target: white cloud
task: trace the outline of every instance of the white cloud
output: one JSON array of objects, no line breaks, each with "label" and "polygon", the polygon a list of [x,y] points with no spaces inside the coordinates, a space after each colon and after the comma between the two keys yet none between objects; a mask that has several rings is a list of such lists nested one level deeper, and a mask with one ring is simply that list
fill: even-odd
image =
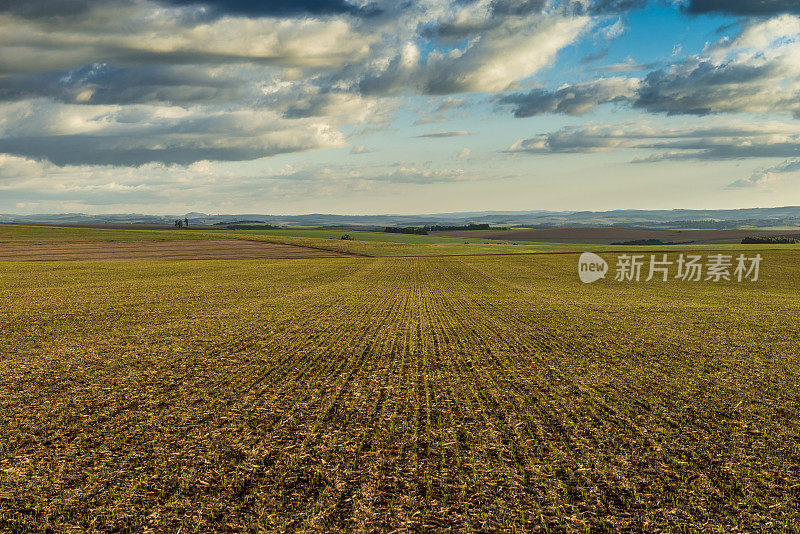
[{"label": "white cloud", "polygon": [[429,138],[443,138],[452,137],[467,136],[471,133],[467,131],[444,131],[442,132],[433,132],[420,135],[416,137]]},{"label": "white cloud", "polygon": [[743,188],[760,187],[762,188],[779,181],[790,175],[796,174],[800,174],[800,160],[788,160],[778,165],[756,171],[748,178],[740,179],[730,184],[728,188]]},{"label": "white cloud", "polygon": [[669,127],[646,121],[635,121],[618,124],[606,124],[590,123],[577,127],[566,127],[556,131],[516,141],[508,148],[508,152],[525,152],[534,154],[603,152],[620,149],[642,149],[659,152],[638,161],[688,160],[721,160],[747,158],[785,157],[800,154],[800,124],[775,121],[752,123],[734,120],[721,120],[710,123],[704,121],[701,125],[678,127]]},{"label": "white cloud", "polygon": [[[733,39],[723,38],[707,47],[703,53],[690,56],[663,69],[653,71],[643,78],[604,78],[551,91],[535,90],[529,93],[505,96],[499,102],[515,105],[515,116],[525,117],[548,111],[572,114],[586,113],[598,105],[609,102],[624,102],[649,112],[702,115],[718,113],[791,113],[800,119],[800,17],[785,15],[771,19],[745,21],[740,34]],[[629,58],[624,62],[604,67],[611,72],[638,71],[649,67]]]},{"label": "white cloud", "polygon": [[100,6],[75,19],[51,18],[31,20],[8,14],[0,14],[0,47],[6,51],[0,58],[0,73],[12,73],[70,69],[101,59],[115,64],[252,62],[279,66],[326,67],[365,58],[378,35],[358,30],[356,21],[343,17],[324,19],[304,18],[261,18],[227,17],[202,22],[188,18],[183,9],[162,7],[150,2],[136,2]]},{"label": "white cloud", "polygon": [[559,51],[571,43],[593,23],[590,17],[564,17],[537,13],[524,17],[509,17],[494,25],[474,23],[466,26],[477,31],[464,47],[442,50],[435,49],[423,57],[416,45],[407,42],[400,53],[369,70],[359,83],[360,90],[367,93],[393,93],[408,91],[429,94],[448,94],[477,91],[498,92],[511,88],[521,79],[531,76],[552,62]]},{"label": "white cloud", "polygon": [[243,109],[227,111],[199,106],[189,108],[143,105],[119,106],[86,106],[55,103],[51,101],[24,101],[0,106],[0,152],[50,161],[59,165],[100,164],[139,165],[150,162],[177,163],[190,163],[207,159],[226,160],[249,160],[286,152],[294,152],[318,148],[344,146],[344,136],[329,123],[316,119],[285,119],[268,110]]},{"label": "white cloud", "polygon": [[722,39],[708,48],[704,54],[692,56],[664,71],[656,71],[646,77],[635,102],[635,106],[657,112],[701,114],[733,112],[746,112],[767,113],[778,111],[800,114],[800,18],[786,15],[764,21],[746,21],[740,34],[732,40]]},{"label": "white cloud", "polygon": [[[701,126],[669,127],[643,121],[637,121],[614,125],[592,123],[579,127],[567,127],[554,132],[516,141],[507,149],[507,153],[550,154],[607,152],[617,150],[634,150],[650,154],[633,160],[633,163],[651,163],[663,161],[715,161],[797,157],[800,153],[800,123],[769,121],[755,123],[727,120],[720,120],[709,124],[706,120]],[[763,187],[778,181],[793,173],[800,173],[800,159],[790,159],[780,164],[755,171],[750,177],[739,179],[730,184],[727,188]]]}]

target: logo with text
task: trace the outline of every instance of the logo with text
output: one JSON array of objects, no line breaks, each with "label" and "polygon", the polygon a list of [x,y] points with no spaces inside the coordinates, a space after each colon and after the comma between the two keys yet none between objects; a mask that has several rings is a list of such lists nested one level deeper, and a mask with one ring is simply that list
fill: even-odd
[{"label": "logo with text", "polygon": [[608,264],[604,259],[596,254],[589,252],[584,252],[579,259],[579,274],[580,280],[584,283],[592,283],[604,277],[608,271]]},{"label": "logo with text", "polygon": [[[649,281],[656,279],[663,281],[676,280],[695,282],[705,281],[718,282],[722,281],[751,282],[758,282],[762,260],[762,255],[747,256],[741,253],[737,256],[722,254],[695,255],[682,253],[678,255],[664,254],[659,255],[629,254],[622,254],[616,257],[614,281],[629,282]],[[609,269],[607,262],[597,254],[585,252],[579,257],[578,270],[579,278],[584,283],[592,283],[606,276]]]}]

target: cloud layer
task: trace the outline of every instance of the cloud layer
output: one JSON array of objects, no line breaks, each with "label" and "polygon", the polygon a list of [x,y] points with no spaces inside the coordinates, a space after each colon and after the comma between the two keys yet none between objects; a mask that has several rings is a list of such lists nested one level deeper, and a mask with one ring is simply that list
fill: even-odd
[{"label": "cloud layer", "polygon": [[[356,4],[341,0],[286,2],[188,0],[63,2],[0,3],[0,113],[4,118],[0,152],[49,161],[61,165],[92,164],[130,166],[152,162],[189,164],[200,160],[243,161],[283,153],[343,145],[345,125],[386,123],[396,105],[387,100],[403,94],[441,94],[500,91],[545,67],[592,22],[589,17],[568,15],[541,2],[498,0],[488,3],[413,3],[401,7],[387,2]],[[424,27],[456,28],[466,40],[454,46],[445,36],[433,47],[420,41]]]},{"label": "cloud layer", "polygon": [[[196,195],[216,190],[234,196],[247,190],[288,196],[293,183],[297,194],[325,196],[335,190],[364,191],[396,184],[464,184],[495,174],[493,158],[514,138],[502,137],[525,121],[551,121],[546,115],[563,115],[562,121],[608,112],[627,114],[627,120],[611,126],[605,119],[562,128],[518,139],[507,152],[552,155],[630,150],[638,162],[693,161],[770,158],[734,187],[764,186],[796,172],[800,134],[793,121],[800,119],[800,7],[789,0],[730,1],[688,0],[661,2],[690,25],[712,13],[728,22],[704,47],[683,54],[679,46],[659,60],[614,52],[629,33],[630,12],[654,6],[645,0],[412,0],[400,3],[383,0],[230,0],[33,0],[25,2],[0,1],[0,183],[7,195],[80,198],[104,203],[115,197],[147,202],[162,200],[177,181],[197,179]],[[293,154],[339,148],[376,168],[322,164],[322,157],[290,172],[254,173],[251,166]],[[428,151],[420,157],[409,148],[404,158],[382,136],[400,130],[397,137]],[[714,125],[670,127],[669,116],[714,116]],[[249,169],[218,180],[212,176],[228,163]],[[448,138],[468,135],[469,147],[453,147]],[[497,127],[502,120],[518,123],[512,128]],[[141,172],[153,173],[152,181],[137,178]],[[435,147],[449,144],[437,157]]]}]

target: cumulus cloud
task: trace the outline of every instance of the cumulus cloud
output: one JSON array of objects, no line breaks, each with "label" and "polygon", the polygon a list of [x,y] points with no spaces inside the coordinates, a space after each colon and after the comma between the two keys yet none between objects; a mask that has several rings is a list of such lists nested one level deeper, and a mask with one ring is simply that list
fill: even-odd
[{"label": "cumulus cloud", "polygon": [[[286,17],[314,15],[318,16],[344,14],[362,16],[374,16],[379,10],[373,6],[358,6],[343,0],[272,0],[268,1],[256,0],[154,0],[163,7],[184,8],[197,19],[217,18],[225,16],[264,17]],[[10,0],[0,0],[0,13],[8,13],[25,19],[50,19],[57,18],[63,20],[70,17],[83,16],[95,8],[121,6],[126,2],[119,0],[28,0],[21,2]]]},{"label": "cumulus cloud", "polygon": [[463,33],[475,35],[463,48],[434,49],[423,56],[418,44],[406,42],[399,53],[371,69],[359,81],[359,88],[364,94],[409,92],[436,95],[477,91],[488,92],[499,92],[507,89],[523,78],[530,76],[551,63],[559,51],[574,41],[580,33],[592,24],[590,17],[566,17],[536,14],[526,17],[510,17],[499,20],[491,19],[491,25],[484,19],[463,21]]},{"label": "cumulus cloud", "polygon": [[786,175],[793,174],[800,172],[800,160],[788,160],[778,165],[757,171],[748,178],[743,178],[729,184],[728,188],[741,188],[764,187],[783,179]]},{"label": "cumulus cloud", "polygon": [[[544,113],[585,114],[600,105],[626,102],[647,112],[695,114],[784,110],[800,117],[799,19],[791,2],[723,2],[691,0],[685,8],[692,13],[723,11],[739,15],[784,15],[743,20],[739,36],[711,44],[702,52],[642,77],[615,76],[548,89],[523,90],[538,82],[530,78],[554,63],[558,53],[592,31],[603,41],[621,38],[627,25],[626,12],[645,6],[646,0],[460,0],[393,2],[386,0],[230,0],[32,0],[28,2],[0,1],[0,181],[5,184],[24,179],[37,184],[36,172],[60,184],[60,194],[102,199],[117,195],[153,201],[169,188],[140,178],[142,168],[167,183],[191,178],[196,195],[216,189],[235,195],[260,190],[279,196],[317,191],[370,189],[381,184],[456,182],[477,178],[463,169],[435,169],[408,164],[390,169],[316,168],[264,176],[213,177],[222,162],[258,159],[279,154],[348,145],[342,132],[357,126],[371,132],[389,125],[404,95],[432,95],[418,124],[432,123],[481,101],[462,92],[507,93],[496,100],[522,118]],[[639,125],[624,128],[593,125],[518,141],[511,151],[536,152],[573,152],[630,148],[656,150],[658,159],[756,157],[767,154],[786,159],[797,158],[797,132],[788,126],[734,126],[675,130]],[[629,72],[652,68],[632,60],[604,67],[607,72]],[[428,138],[469,135],[465,130],[423,133]],[[350,148],[354,155],[370,151],[363,144]]]},{"label": "cumulus cloud", "polygon": [[601,67],[603,71],[614,73],[635,72],[649,70],[653,68],[656,64],[654,63],[645,64],[637,62],[629,56],[626,60]]},{"label": "cumulus cloud", "polygon": [[648,111],[675,114],[693,114],[700,115],[729,112],[788,112],[800,117],[800,63],[796,60],[800,53],[800,17],[784,15],[764,21],[752,21],[745,23],[740,34],[731,40],[723,39],[708,48],[704,54],[690,57],[663,70],[652,72],[643,81],[633,105]]},{"label": "cumulus cloud", "polygon": [[790,112],[800,117],[800,63],[796,60],[800,53],[800,17],[782,16],[765,21],[746,23],[738,37],[730,41],[724,39],[710,47],[704,55],[691,57],[668,68],[650,73],[642,82],[634,106],[653,112],[665,112],[669,114],[693,114],[700,115],[725,112],[756,112],[763,113],[777,111]]},{"label": "cumulus cloud", "polygon": [[728,185],[728,189],[763,188],[793,174],[800,173],[800,124],[772,121],[756,123],[746,123],[739,121],[720,121],[715,124],[690,127],[665,127],[646,122],[638,121],[615,125],[591,123],[581,127],[566,127],[554,132],[516,141],[507,149],[506,153],[551,154],[595,153],[622,150],[645,152],[650,154],[633,159],[631,163],[651,163],[663,161],[710,161],[743,160],[770,158],[790,158],[779,164],[757,170],[749,177],[736,180]]},{"label": "cumulus cloud", "polygon": [[433,132],[420,135],[416,137],[427,138],[442,138],[462,136],[470,135],[469,131],[447,131],[445,132]]},{"label": "cumulus cloud", "polygon": [[0,0],[0,13],[9,13],[20,17],[32,19],[40,18],[66,17],[84,14],[94,6],[105,2],[94,0],[29,0],[24,2],[20,2],[13,0]]},{"label": "cumulus cloud", "polygon": [[438,106],[436,107],[435,112],[440,113],[446,112],[451,110],[464,108],[468,106],[468,101],[466,98],[452,97],[447,97],[442,99]]},{"label": "cumulus cloud", "polygon": [[[199,160],[241,161],[289,152],[344,145],[340,126],[365,124],[372,128],[387,124],[397,106],[389,100],[393,95],[415,93],[444,95],[473,91],[501,91],[550,64],[558,52],[594,23],[590,16],[566,14],[543,1],[496,0],[471,4],[456,0],[440,3],[414,2],[400,6],[389,2],[347,2],[343,0],[313,0],[272,2],[201,0],[144,0],[133,2],[110,0],[13,3],[0,1],[0,130],[0,152],[63,165],[140,165],[150,162],[185,165]],[[446,25],[466,30],[470,37],[455,46],[445,40],[432,47],[423,46],[420,31],[437,25],[444,35]],[[439,101],[438,114],[469,105],[465,98],[450,96]],[[457,135],[445,131],[431,136]]]},{"label": "cumulus cloud", "polygon": [[544,113],[562,113],[570,115],[580,115],[590,111],[600,104],[627,101],[634,97],[640,83],[639,79],[617,78],[608,78],[581,84],[564,86],[552,92],[541,89],[537,89],[524,93],[518,93],[499,98],[499,104],[513,106],[515,118],[528,117]]},{"label": "cumulus cloud", "polygon": [[267,2],[260,0],[159,0],[161,4],[176,6],[192,6],[206,9],[212,14],[218,16],[231,15],[258,16],[288,16],[304,15],[355,14],[371,14],[373,10],[360,8],[342,0],[271,0]]},{"label": "cumulus cloud", "polygon": [[[636,108],[657,113],[699,115],[752,112],[759,113],[785,112],[800,118],[800,39],[800,17],[784,15],[770,19],[745,22],[741,31],[734,39],[724,38],[710,46],[701,54],[690,56],[665,68],[650,72],[643,78],[603,78],[590,82],[566,86],[553,91],[539,90],[509,95],[498,100],[502,104],[512,104],[516,117],[526,117],[545,112],[580,114],[590,111],[598,105],[611,102],[625,102]],[[648,66],[629,61],[605,69],[614,71],[637,70]]]},{"label": "cumulus cloud", "polygon": [[93,63],[68,71],[56,71],[10,75],[0,78],[0,101],[24,100],[44,97],[67,103],[98,104],[163,103],[181,105],[197,103],[226,103],[232,101],[253,101],[258,95],[259,86],[255,81],[246,81],[230,75],[230,69],[221,68],[179,65],[146,65],[121,68],[105,63]]},{"label": "cumulus cloud", "polygon": [[265,110],[238,110],[229,112],[201,107],[184,108],[136,105],[126,106],[88,106],[57,104],[48,101],[25,102],[0,106],[0,152],[53,162],[59,165],[93,164],[138,165],[149,162],[178,163],[185,164],[207,159],[228,161],[256,159],[281,153],[344,145],[343,135],[326,123],[313,120],[287,120]]},{"label": "cumulus cloud", "polygon": [[313,18],[260,18],[226,17],[208,21],[192,19],[182,9],[163,9],[151,2],[113,4],[100,3],[83,16],[67,21],[60,17],[29,20],[17,16],[12,12],[0,13],[0,46],[8,52],[0,55],[0,74],[13,74],[74,69],[100,60],[114,65],[159,64],[219,64],[254,63],[287,67],[329,67],[364,58],[379,37],[370,31],[360,31],[357,21],[348,17],[336,17],[328,20]]},{"label": "cumulus cloud", "polygon": [[718,124],[679,128],[659,126],[642,121],[614,125],[592,123],[579,127],[566,127],[554,132],[518,140],[506,150],[511,153],[551,154],[556,153],[587,153],[608,151],[618,149],[644,149],[660,153],[636,160],[642,162],[670,160],[724,160],[748,158],[787,157],[800,156],[800,124],[773,121],[753,124],[734,121],[725,121]]},{"label": "cumulus cloud", "polygon": [[379,174],[375,179],[383,179],[395,183],[403,183],[426,184],[445,182],[456,182],[474,180],[478,177],[468,173],[462,169],[421,169],[414,167],[400,167],[400,168],[382,178]]}]

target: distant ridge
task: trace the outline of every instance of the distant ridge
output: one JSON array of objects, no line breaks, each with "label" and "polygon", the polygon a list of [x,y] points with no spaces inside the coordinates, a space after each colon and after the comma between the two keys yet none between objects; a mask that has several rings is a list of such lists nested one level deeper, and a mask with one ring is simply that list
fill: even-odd
[{"label": "distant ridge", "polygon": [[800,226],[800,205],[787,207],[714,210],[690,210],[684,209],[662,210],[556,211],[533,210],[529,211],[487,211],[442,213],[411,215],[357,215],[335,214],[273,215],[265,214],[209,214],[194,212],[177,215],[117,214],[90,215],[77,213],[23,215],[13,214],[0,214],[0,222],[9,223],[90,224],[171,224],[177,219],[189,218],[190,224],[212,225],[217,223],[259,220],[271,225],[306,226],[398,226],[459,225],[478,223],[516,227],[546,228],[551,227],[622,227],[645,228],[737,228],[746,227],[759,228],[775,226]]}]

